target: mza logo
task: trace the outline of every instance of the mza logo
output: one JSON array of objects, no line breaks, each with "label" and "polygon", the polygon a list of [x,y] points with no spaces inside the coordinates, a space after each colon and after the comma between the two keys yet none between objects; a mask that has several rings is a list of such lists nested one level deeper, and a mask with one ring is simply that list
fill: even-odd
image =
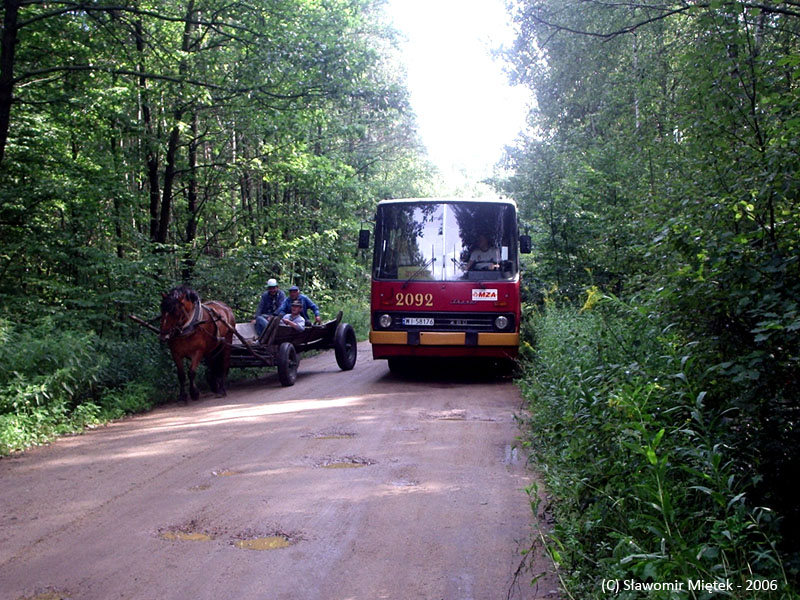
[{"label": "mza logo", "polygon": [[498,301],[498,289],[472,289],[472,301]]}]

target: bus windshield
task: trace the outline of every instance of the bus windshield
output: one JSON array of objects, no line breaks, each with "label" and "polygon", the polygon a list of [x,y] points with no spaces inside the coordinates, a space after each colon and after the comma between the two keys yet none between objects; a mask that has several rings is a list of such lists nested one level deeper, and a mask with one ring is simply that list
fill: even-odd
[{"label": "bus windshield", "polygon": [[463,280],[509,280],[517,277],[518,271],[516,210],[512,203],[494,202],[420,202],[388,202],[378,206],[375,234],[374,274],[375,279],[452,281]]}]

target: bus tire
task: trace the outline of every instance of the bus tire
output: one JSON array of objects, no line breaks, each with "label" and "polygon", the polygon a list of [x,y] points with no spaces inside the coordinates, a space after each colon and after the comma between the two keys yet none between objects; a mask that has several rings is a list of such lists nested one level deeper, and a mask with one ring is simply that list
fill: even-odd
[{"label": "bus tire", "polygon": [[277,368],[279,380],[282,386],[291,386],[295,383],[297,375],[297,370],[299,362],[295,347],[289,342],[284,342],[279,347],[277,357]]},{"label": "bus tire", "polygon": [[353,327],[347,323],[340,323],[336,329],[334,337],[334,346],[336,361],[340,369],[344,371],[352,370],[356,364],[357,356],[357,339]]}]

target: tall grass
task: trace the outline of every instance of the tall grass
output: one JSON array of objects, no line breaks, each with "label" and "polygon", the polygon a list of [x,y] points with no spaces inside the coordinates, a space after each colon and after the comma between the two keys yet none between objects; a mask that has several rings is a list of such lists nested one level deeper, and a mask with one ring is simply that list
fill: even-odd
[{"label": "tall grass", "polygon": [[[606,597],[609,582],[617,582],[620,598],[717,598],[721,585],[732,586],[721,595],[733,598],[797,598],[776,548],[775,515],[768,507],[753,506],[748,499],[750,475],[743,470],[748,461],[732,454],[724,442],[736,415],[717,394],[714,379],[702,369],[693,345],[652,312],[610,297],[594,298],[581,309],[548,305],[528,318],[529,355],[521,385],[530,410],[526,443],[546,478],[555,525],[548,538],[550,552],[563,574],[567,594],[577,599]],[[708,583],[711,588],[689,589],[689,581]],[[654,590],[647,584],[674,584]]]}]

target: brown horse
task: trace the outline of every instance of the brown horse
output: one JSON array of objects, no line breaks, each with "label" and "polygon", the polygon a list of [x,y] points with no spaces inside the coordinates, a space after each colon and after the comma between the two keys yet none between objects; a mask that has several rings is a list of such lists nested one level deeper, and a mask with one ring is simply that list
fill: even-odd
[{"label": "brown horse", "polygon": [[167,342],[176,366],[180,389],[179,400],[186,402],[184,362],[186,358],[190,359],[189,374],[189,390],[192,400],[198,400],[199,391],[195,384],[196,371],[200,361],[204,360],[207,367],[207,380],[212,391],[221,395],[226,395],[225,380],[229,367],[233,332],[229,327],[236,327],[232,310],[227,305],[216,301],[201,303],[198,293],[186,286],[179,286],[162,295],[160,331],[160,339]]}]

